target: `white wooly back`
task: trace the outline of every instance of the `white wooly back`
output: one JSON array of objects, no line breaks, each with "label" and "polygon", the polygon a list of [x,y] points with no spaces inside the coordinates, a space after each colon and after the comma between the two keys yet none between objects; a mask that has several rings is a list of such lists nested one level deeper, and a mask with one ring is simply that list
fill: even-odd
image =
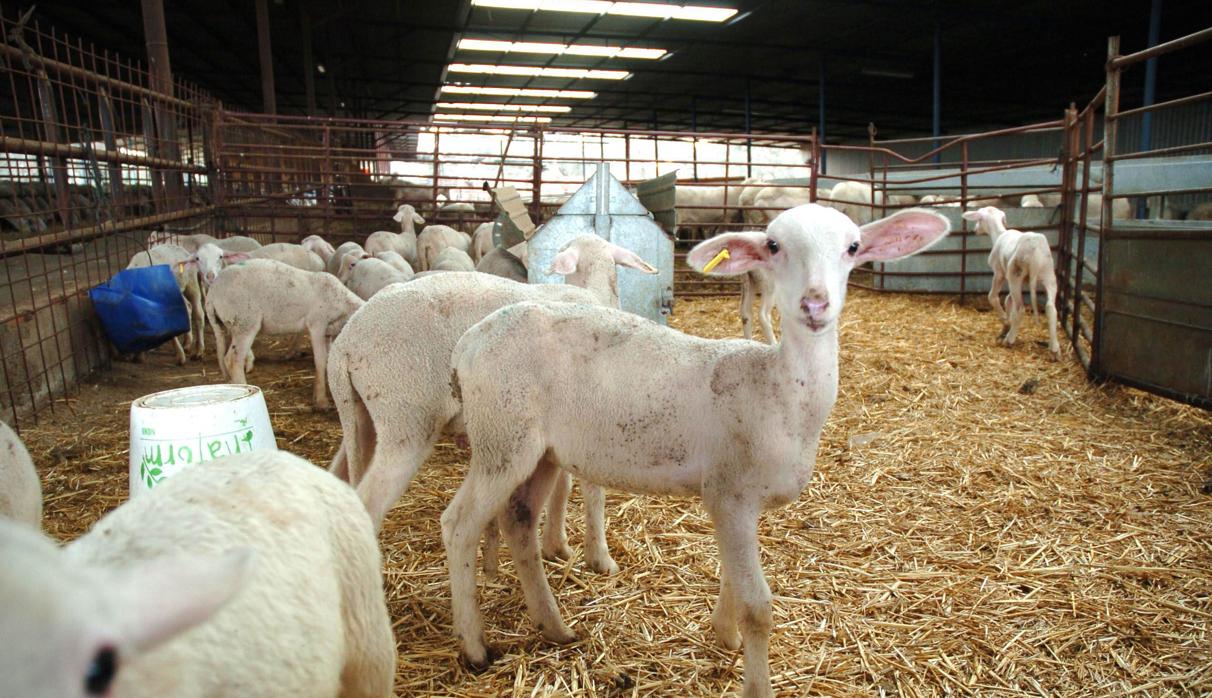
[{"label": "white wooly back", "polygon": [[0,570],[0,597],[5,601],[0,620],[0,694],[8,696],[84,696],[87,673],[106,673],[97,658],[107,647],[116,651],[113,684],[90,694],[119,698],[228,696],[390,696],[396,654],[383,593],[377,542],[362,505],[348,486],[302,459],[280,451],[259,451],[216,461],[185,471],[107,515],[87,534],[60,551],[46,538],[0,525],[0,546],[6,564]]},{"label": "white wooly back", "polygon": [[40,481],[28,451],[16,433],[5,422],[0,422],[0,518],[6,517],[36,528],[40,528],[42,515],[42,497]]},{"label": "white wooly back", "polygon": [[317,235],[309,235],[300,241],[300,245],[318,255],[326,265],[335,252],[335,248],[321,236]]}]

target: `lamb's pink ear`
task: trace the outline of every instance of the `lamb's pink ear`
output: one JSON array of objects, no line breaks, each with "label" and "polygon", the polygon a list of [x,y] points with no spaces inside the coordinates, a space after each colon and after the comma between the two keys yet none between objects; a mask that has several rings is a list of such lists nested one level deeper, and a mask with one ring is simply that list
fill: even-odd
[{"label": "lamb's pink ear", "polygon": [[393,215],[393,220],[396,222],[403,222],[404,211],[399,211]]},{"label": "lamb's pink ear", "polygon": [[415,224],[420,225],[425,225],[425,220],[419,213],[413,212],[413,220]]},{"label": "lamb's pink ear", "polygon": [[976,222],[981,219],[981,215],[979,211],[966,211],[962,213],[962,217],[966,220]]},{"label": "lamb's pink ear", "polygon": [[[771,255],[766,246],[768,236],[761,232],[737,232],[718,235],[695,246],[687,256],[687,264],[697,271],[714,275],[735,275],[757,268],[764,268],[769,266]],[[728,249],[729,257],[721,261],[708,272],[704,272],[704,267],[714,259],[724,249]]]},{"label": "lamb's pink ear", "polygon": [[657,274],[658,270],[649,264],[635,253],[619,246],[611,244],[612,250],[612,257],[616,264],[622,266],[638,270],[646,274]]},{"label": "lamb's pink ear", "polygon": [[241,262],[250,259],[249,254],[244,252],[230,252],[222,254],[222,258],[223,262],[228,264]]},{"label": "lamb's pink ear", "polygon": [[252,566],[253,552],[246,547],[215,557],[203,557],[191,555],[170,555],[139,564],[125,571],[115,580],[114,589],[121,590],[114,609],[120,628],[123,644],[136,651],[146,650],[212,617],[247,584]]},{"label": "lamb's pink ear", "polygon": [[579,259],[579,251],[576,245],[570,245],[556,255],[548,271],[549,274],[569,275],[575,273]]},{"label": "lamb's pink ear", "polygon": [[861,246],[855,257],[855,264],[872,261],[890,261],[916,254],[941,240],[950,231],[950,222],[946,217],[925,209],[909,209],[865,225],[860,228]]}]

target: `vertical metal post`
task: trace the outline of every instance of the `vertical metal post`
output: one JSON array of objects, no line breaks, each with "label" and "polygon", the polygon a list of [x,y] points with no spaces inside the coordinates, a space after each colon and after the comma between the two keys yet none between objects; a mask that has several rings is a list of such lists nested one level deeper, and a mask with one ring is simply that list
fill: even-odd
[{"label": "vertical metal post", "polygon": [[306,114],[310,116],[315,115],[316,109],[315,74],[315,67],[312,42],[312,26],[309,13],[307,0],[302,0],[299,5],[300,10],[301,38],[301,44],[304,79],[306,110]]},{"label": "vertical metal post", "polygon": [[[174,91],[162,0],[141,0],[151,89],[160,94],[172,96]],[[171,108],[157,99],[153,105],[153,110],[156,126],[155,130],[145,128],[145,132],[158,136],[160,142],[156,150],[161,157],[175,162],[179,160],[175,117]],[[161,176],[167,198],[174,203],[172,207],[187,205],[181,200],[182,186],[181,175],[177,171],[162,169]]]},{"label": "vertical metal post", "polygon": [[[1088,202],[1094,139],[1094,105],[1090,105],[1086,110],[1084,129],[1084,146],[1081,151],[1082,181],[1081,187],[1075,191],[1075,199],[1072,203],[1076,206],[1078,224],[1077,228],[1076,271],[1074,287],[1074,306],[1073,329],[1075,339],[1080,335],[1081,328],[1082,284],[1085,272],[1085,241],[1088,230]],[[1093,364],[1083,362],[1089,374]],[[1073,215],[1071,210],[1064,215]],[[1096,270],[1096,277],[1101,270]],[[1078,351],[1079,361],[1081,355]]]},{"label": "vertical metal post", "polygon": [[[695,137],[692,142],[693,176],[696,181],[698,178],[698,171],[697,152],[699,143],[699,139]],[[697,96],[691,96],[691,132],[697,132]]]},{"label": "vertical metal post", "polygon": [[[1063,330],[1068,319],[1067,312],[1076,312],[1076,308],[1071,308],[1072,294],[1069,289],[1073,279],[1072,263],[1072,245],[1073,229],[1071,216],[1068,212],[1072,210],[1075,181],[1075,156],[1077,144],[1076,105],[1071,103],[1064,113],[1062,177],[1061,182],[1061,212],[1058,246],[1058,260],[1060,268],[1059,299],[1060,324]],[[1076,342],[1076,337],[1071,337],[1071,341]]]},{"label": "vertical metal post", "polygon": [[263,112],[267,114],[276,114],[276,101],[268,9],[268,0],[256,0],[255,6],[260,66],[262,95],[263,101]]},{"label": "vertical metal post", "polygon": [[541,193],[543,158],[542,154],[544,130],[540,127],[536,127],[533,133],[534,143],[532,169],[532,196],[531,215],[536,224],[541,221]]},{"label": "vertical metal post", "polygon": [[[968,242],[970,235],[968,229],[968,221],[961,215],[962,229],[960,238],[961,242],[960,275],[960,298],[962,303],[965,296],[966,289],[967,259]],[[961,157],[962,161],[961,168],[961,212],[966,203],[968,191],[969,145],[969,140],[964,140],[961,145]]]},{"label": "vertical metal post", "polygon": [[[1158,58],[1154,57],[1146,60],[1143,106],[1147,107],[1154,105],[1156,94],[1156,83]],[[1160,28],[1162,0],[1152,0],[1151,5],[1148,39],[1148,49],[1156,46],[1160,39]],[[1152,149],[1152,111],[1146,111],[1142,114],[1140,140],[1140,151],[1148,151]],[[1137,218],[1145,218],[1147,202],[1144,198],[1137,202]]]},{"label": "vertical metal post", "polygon": [[817,203],[817,187],[819,176],[818,163],[820,162],[821,152],[816,128],[814,127],[811,132],[810,150],[809,161],[810,159],[809,180],[809,203]]},{"label": "vertical metal post", "polygon": [[1103,169],[1101,212],[1099,236],[1099,260],[1095,288],[1095,302],[1096,310],[1091,353],[1091,370],[1097,375],[1102,375],[1101,358],[1101,342],[1104,302],[1102,279],[1105,271],[1106,247],[1108,239],[1114,228],[1113,213],[1114,173],[1114,159],[1117,149],[1118,119],[1121,73],[1112,63],[1119,56],[1120,36],[1111,36],[1108,40],[1108,56],[1106,72],[1106,88],[1104,118]]},{"label": "vertical metal post", "polygon": [[434,128],[434,141],[432,157],[433,159],[432,182],[432,195],[433,207],[431,215],[436,218],[438,211],[438,206],[437,202],[440,174],[440,128]]},{"label": "vertical metal post", "polygon": [[[744,101],[744,127],[746,135],[751,133],[752,120],[751,109],[751,90],[750,81],[746,78]],[[746,177],[752,177],[752,138],[746,138]]]},{"label": "vertical metal post", "polygon": [[[932,124],[933,148],[937,149],[940,145],[941,127],[941,22],[936,18],[934,29],[933,54]],[[934,162],[938,164],[941,160],[941,153],[935,153]]]},{"label": "vertical metal post", "polygon": [[820,155],[819,164],[820,173],[825,175],[827,164],[827,153],[818,143],[823,143],[826,137],[826,58],[823,53],[820,58],[818,89],[818,125],[814,145],[818,150]]}]

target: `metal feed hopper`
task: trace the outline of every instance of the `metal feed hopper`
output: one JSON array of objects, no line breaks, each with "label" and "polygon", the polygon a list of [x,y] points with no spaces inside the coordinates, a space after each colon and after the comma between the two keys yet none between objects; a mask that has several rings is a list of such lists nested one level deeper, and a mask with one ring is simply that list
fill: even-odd
[{"label": "metal feed hopper", "polygon": [[528,242],[529,268],[528,277],[529,283],[561,283],[564,277],[547,273],[556,254],[567,242],[583,234],[595,234],[638,255],[660,271],[653,276],[628,268],[618,268],[619,295],[622,309],[664,324],[673,304],[673,239],[654,222],[651,214],[610,173],[606,163],[599,163],[595,174],[560,208],[555,216],[535,232]]}]

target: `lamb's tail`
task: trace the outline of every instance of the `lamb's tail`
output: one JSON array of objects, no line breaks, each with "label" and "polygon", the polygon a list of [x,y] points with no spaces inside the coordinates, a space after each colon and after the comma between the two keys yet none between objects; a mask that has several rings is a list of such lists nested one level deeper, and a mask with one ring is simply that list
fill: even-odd
[{"label": "lamb's tail", "polygon": [[376,433],[373,421],[348,369],[348,358],[340,343],[334,343],[329,359],[328,372],[329,388],[340,419],[342,430],[342,440],[331,462],[329,470],[338,477],[356,487],[358,483],[365,474],[375,448]]}]

